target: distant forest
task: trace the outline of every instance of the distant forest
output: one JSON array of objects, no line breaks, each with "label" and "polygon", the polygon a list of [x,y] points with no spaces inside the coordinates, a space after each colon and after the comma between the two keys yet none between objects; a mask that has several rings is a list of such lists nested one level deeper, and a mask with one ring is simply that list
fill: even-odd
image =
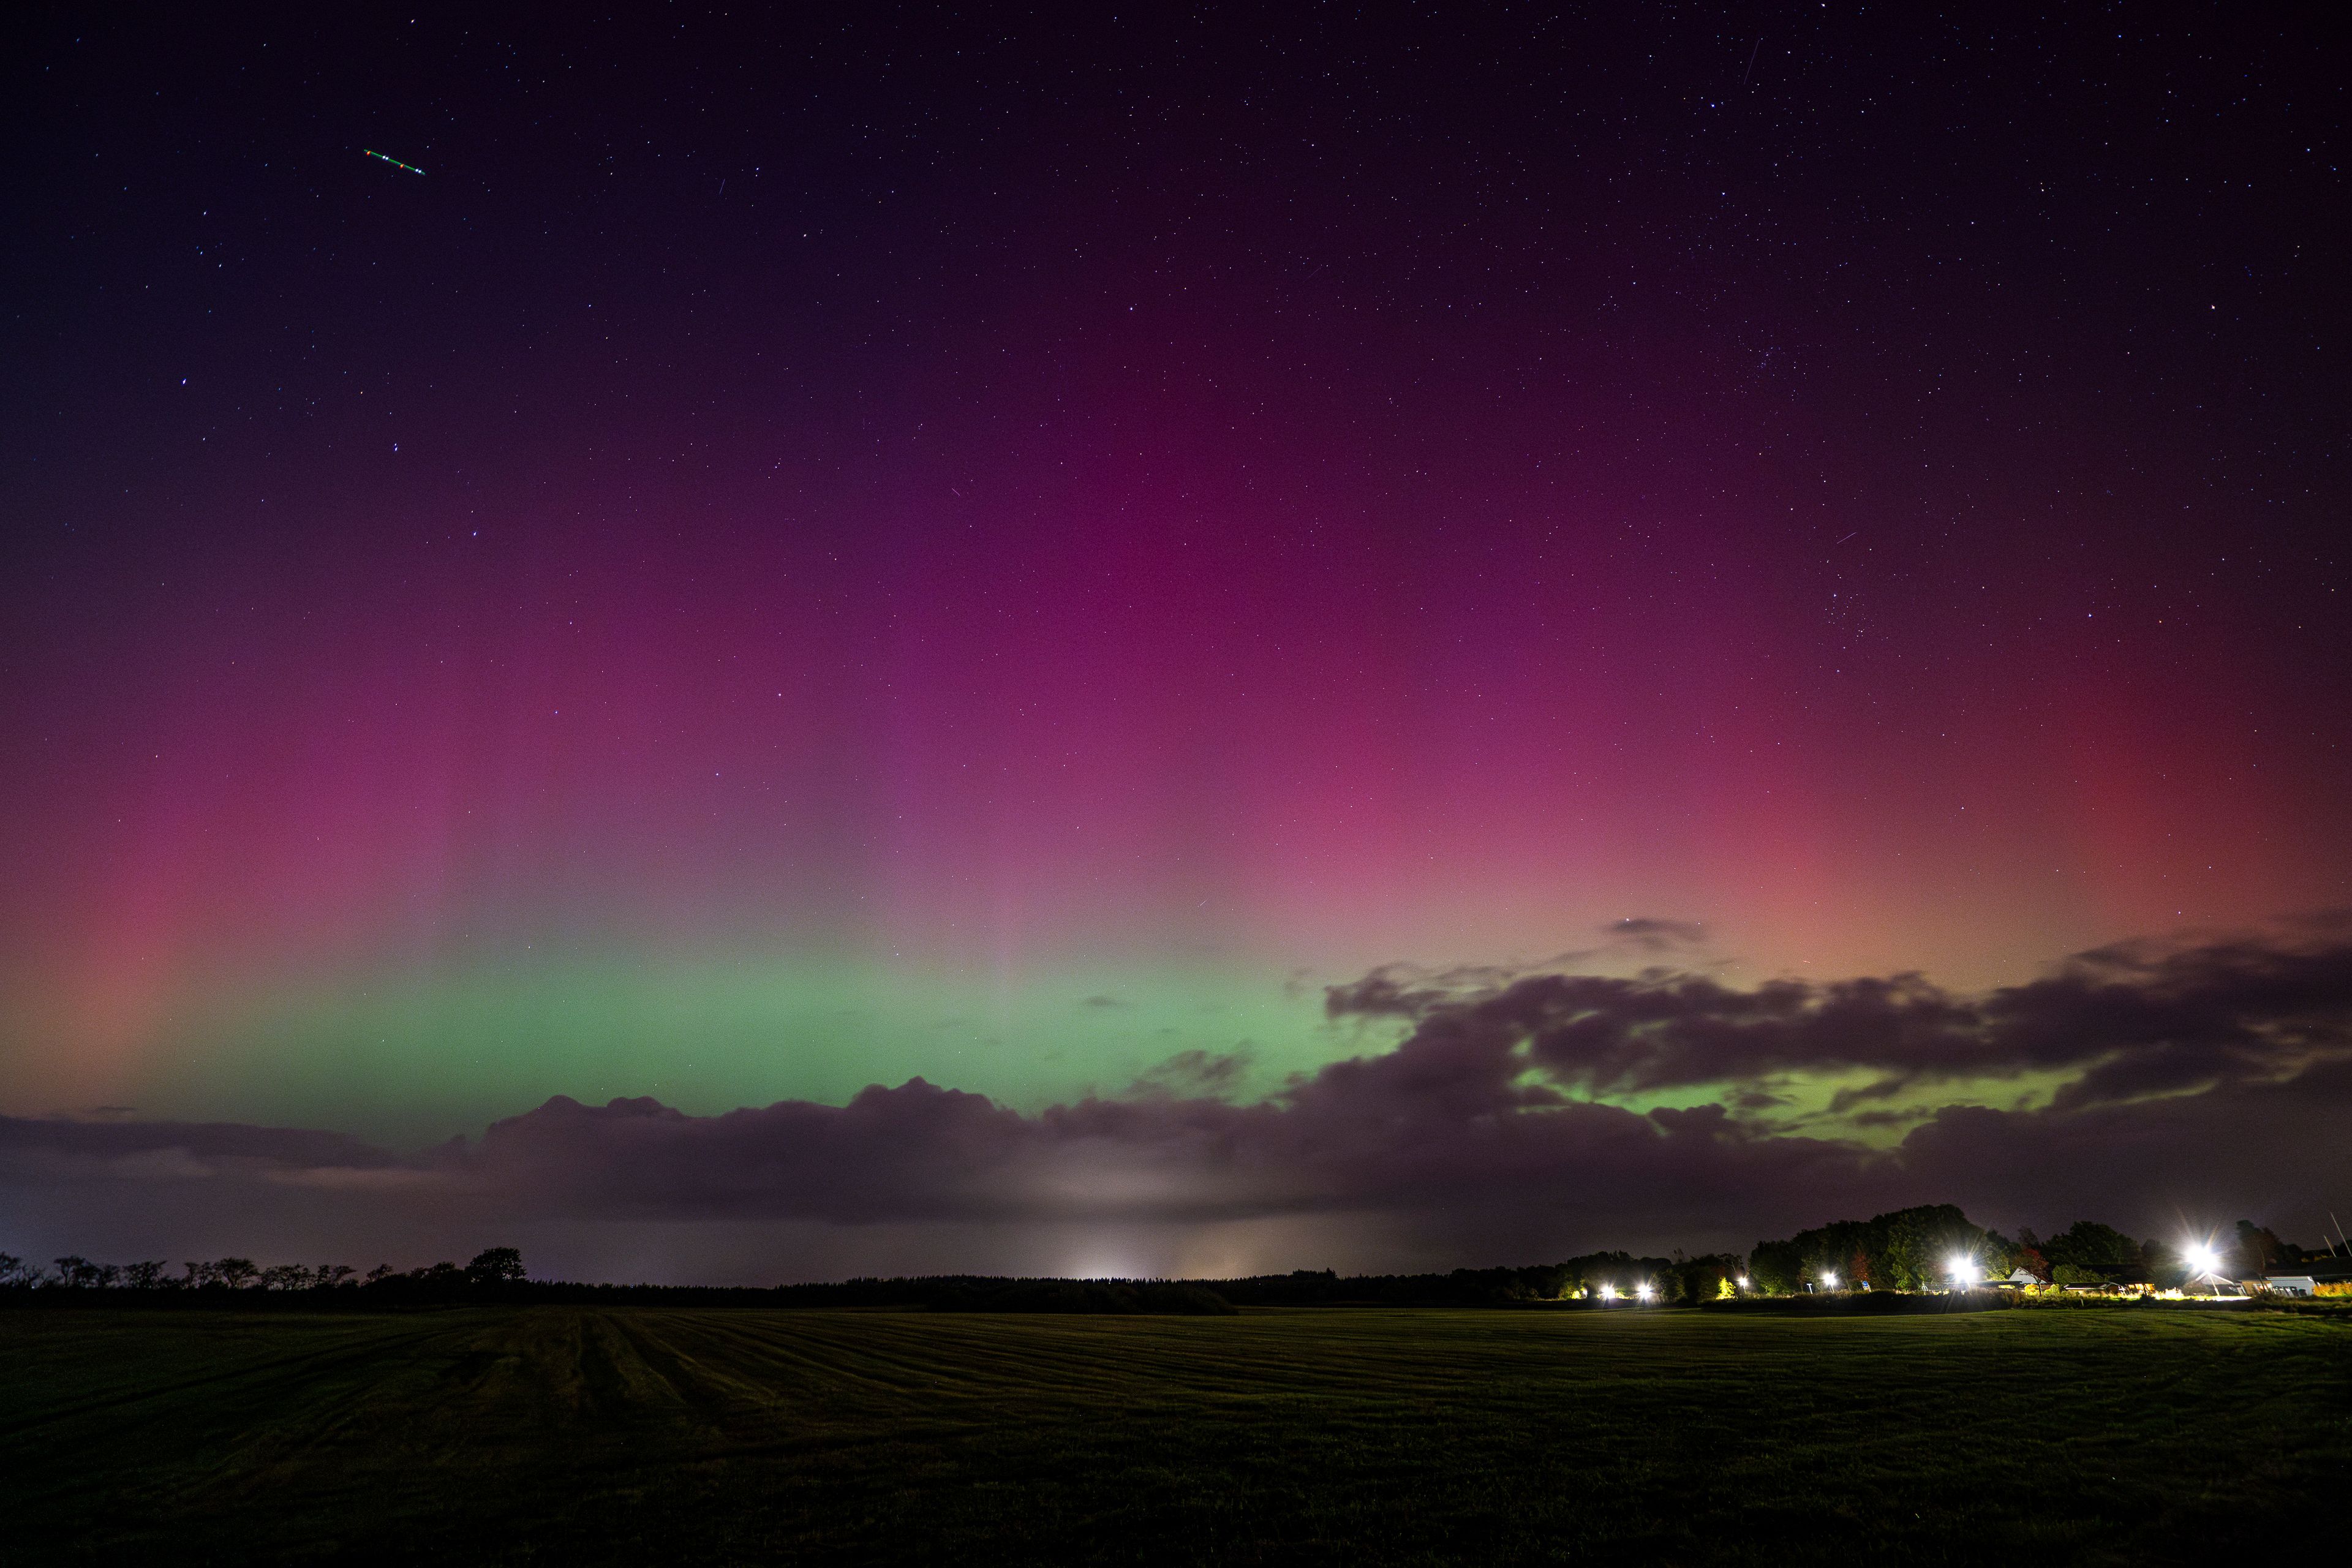
[{"label": "distant forest", "polygon": [[[2014,1239],[1974,1225],[1958,1206],[1938,1204],[1822,1226],[1784,1239],[1759,1241],[1749,1255],[1645,1257],[1611,1250],[1548,1264],[1421,1274],[1344,1276],[1324,1269],[1216,1280],[1085,1279],[947,1275],[760,1287],[687,1287],[531,1280],[517,1247],[489,1247],[463,1266],[449,1261],[402,1272],[383,1265],[363,1275],[349,1266],[259,1265],[249,1259],[106,1264],[70,1255],[44,1266],[0,1252],[0,1306],[339,1307],[376,1310],[470,1304],[625,1304],[1096,1313],[1226,1314],[1244,1307],[1444,1306],[1506,1307],[1570,1301],[1672,1305],[1813,1293],[1915,1292],[1947,1289],[1958,1260],[1976,1278],[2006,1277],[2020,1269],[2046,1284],[2183,1283],[2192,1268],[2175,1247],[2085,1219],[2046,1237],[2025,1229]],[[2243,1278],[2285,1268],[2352,1268],[2352,1257],[2282,1241],[2271,1229],[2239,1221],[2233,1243],[2221,1247],[2226,1270]]]}]

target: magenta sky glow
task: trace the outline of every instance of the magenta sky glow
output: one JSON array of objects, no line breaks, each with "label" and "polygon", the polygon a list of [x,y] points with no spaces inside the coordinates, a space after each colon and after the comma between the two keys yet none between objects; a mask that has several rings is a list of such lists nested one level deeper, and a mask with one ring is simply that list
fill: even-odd
[{"label": "magenta sky glow", "polygon": [[[564,1094],[653,1095],[702,1114],[923,1077],[1029,1110],[1124,1088],[1187,1053],[1238,1064],[1218,1092],[1244,1099],[1402,1036],[1323,1002],[1380,965],[1690,969],[1744,984],[1918,973],[1958,994],[2021,984],[2103,943],[2272,930],[2352,901],[2338,239],[2311,225],[2341,195],[2336,114],[2286,37],[2239,36],[2143,90],[2155,40],[2021,18],[1929,37],[1882,17],[1806,13],[1766,32],[1722,19],[1361,31],[1105,19],[1067,35],[887,17],[820,37],[782,21],[594,35],[340,21],[266,40],[51,29],[26,89],[43,136],[10,283],[0,646],[8,720],[0,767],[0,1113],[296,1122],[410,1145]],[[2044,1105],[2056,1079],[1949,1087],[1955,1103]],[[1626,919],[1690,926],[1664,946],[1609,934]]]}]

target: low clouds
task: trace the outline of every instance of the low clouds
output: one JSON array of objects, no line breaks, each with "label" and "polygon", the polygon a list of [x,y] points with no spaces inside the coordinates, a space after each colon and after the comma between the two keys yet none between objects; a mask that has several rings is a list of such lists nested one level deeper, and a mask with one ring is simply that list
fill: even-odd
[{"label": "low clouds", "polygon": [[1657,968],[1633,978],[1553,973],[1413,979],[1387,969],[1326,994],[1331,1016],[1405,1018],[1420,1036],[1479,1037],[1522,1051],[1528,1069],[1547,1082],[1591,1095],[1622,1096],[1695,1087],[1750,1085],[1776,1075],[1868,1071],[1871,1081],[1847,1097],[1853,1103],[1939,1083],[2031,1075],[2071,1074],[2056,1103],[2074,1109],[2225,1086],[2275,1082],[2352,1051],[2352,947],[2331,922],[2294,938],[2242,939],[2183,947],[2136,942],[2076,955],[2040,980],[1972,997],[1949,993],[1915,973],[1819,984],[1787,979],[1741,990],[1705,975]]},{"label": "low clouds", "polygon": [[[1735,1246],[1804,1223],[1916,1201],[1960,1201],[1997,1222],[2051,1225],[2092,1213],[2135,1229],[2246,1212],[2294,1227],[2352,1172],[2342,1117],[2352,1105],[2352,940],[2322,925],[2275,938],[2107,949],[2073,958],[2039,981],[1970,997],[1912,975],[1735,988],[1707,975],[1379,972],[1326,994],[1332,1016],[1401,1027],[1401,1044],[1329,1065],[1256,1103],[1231,1103],[1242,1063],[1196,1053],[1172,1060],[1123,1093],[1024,1113],[921,1079],[866,1089],[843,1107],[798,1100],[699,1118],[643,1098],[589,1107],[562,1097],[422,1155],[400,1155],[329,1132],[222,1125],[0,1120],[0,1184],[19,1228],[101,1224],[162,1192],[155,1212],[277,1213],[294,1193],[312,1220],[344,1203],[356,1228],[417,1237],[453,1215],[479,1228],[625,1226],[641,1260],[647,1226],[879,1227],[922,1238],[895,1267],[1034,1266],[1024,1236],[1117,1235],[1136,1268],[1181,1268],[1213,1236],[1227,1267],[1416,1266],[1534,1258],[1604,1244]],[[1839,1105],[1798,1120],[1777,1088],[1830,1076],[1849,1085]],[[1985,1089],[2033,1085],[2031,1109],[1987,1109]],[[772,1278],[824,1271],[806,1247],[773,1259]],[[1344,1255],[1286,1256],[1318,1237],[1345,1237]],[[105,1237],[58,1237],[60,1249],[104,1251]],[[698,1265],[656,1258],[648,1269],[691,1278]],[[1609,1100],[1644,1096],[1677,1101],[1644,1110]],[[32,1236],[10,1235],[0,1248],[39,1252]]]},{"label": "low clouds", "polygon": [[37,1172],[94,1174],[151,1167],[159,1155],[169,1153],[179,1163],[175,1168],[187,1172],[268,1174],[340,1169],[393,1169],[403,1164],[396,1155],[335,1132],[227,1123],[196,1123],[68,1118],[0,1119],[0,1177]]}]

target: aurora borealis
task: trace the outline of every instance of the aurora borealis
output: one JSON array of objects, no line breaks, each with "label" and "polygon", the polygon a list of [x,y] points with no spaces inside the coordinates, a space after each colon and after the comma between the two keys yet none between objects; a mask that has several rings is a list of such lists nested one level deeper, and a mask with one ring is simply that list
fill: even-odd
[{"label": "aurora borealis", "polygon": [[[560,1256],[687,1277],[848,1266],[1082,1267],[1097,1228],[1121,1260],[1512,1262],[1528,1247],[1619,1241],[1593,1152],[1637,1136],[1752,1152],[1705,1178],[1645,1143],[1654,1246],[1749,1223],[1792,1229],[1850,1182],[1903,1195],[1928,1180],[1882,1163],[1997,1117],[2086,1116],[2166,1170],[2162,1126],[2273,1152],[2210,1200],[2310,1209],[2346,1159],[2277,1107],[2341,1105],[2352,1000],[2340,910],[2352,903],[2352,619],[2345,614],[2343,97],[2290,20],[1910,19],[1844,7],[1662,15],[971,16],[914,8],[805,19],[304,19],[241,29],[47,19],[16,53],[0,501],[0,1089],[22,1252],[164,1188],[122,1245],[268,1247],[236,1220],[429,1250],[442,1233],[396,1194],[458,1178],[418,1152],[465,1136],[477,1176],[506,1157],[483,1129],[551,1100],[648,1099],[695,1120],[805,1100],[721,1166],[797,1170],[824,1141],[876,1196],[828,1206],[709,1173],[515,1178]],[[1570,1070],[1541,1043],[1573,1018],[1513,1015],[1469,1121],[1416,1121],[1388,1080],[1530,975],[1635,978],[1663,986],[1922,985],[1879,1046],[1779,1047],[1692,1072]],[[1384,1175],[1382,1124],[1466,1137],[1500,1114],[1533,1152],[1489,1164],[1394,1149],[1454,1229]],[[300,1210],[215,1200],[237,1139],[198,1123],[348,1141],[247,1175]],[[818,1115],[917,1078],[957,1095],[943,1168],[922,1097],[867,1100],[876,1144]],[[2047,1226],[2105,1190],[2058,1167],[1997,1197]],[[662,1240],[750,1217],[797,1227],[787,1239]],[[1714,1038],[1755,1018],[1718,998],[1688,1027]],[[1355,1006],[1379,974],[1420,1002]]]}]

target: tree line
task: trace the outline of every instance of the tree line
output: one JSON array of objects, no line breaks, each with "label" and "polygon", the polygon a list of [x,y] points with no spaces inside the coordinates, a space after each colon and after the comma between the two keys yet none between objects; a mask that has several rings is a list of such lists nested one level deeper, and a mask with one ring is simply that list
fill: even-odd
[{"label": "tree line", "polygon": [[529,1280],[516,1247],[489,1248],[463,1267],[446,1262],[401,1273],[383,1266],[362,1276],[347,1266],[257,1265],[239,1257],[184,1264],[176,1275],[160,1261],[115,1266],[67,1256],[45,1268],[0,1253],[0,1292],[40,1291],[54,1305],[68,1291],[85,1300],[137,1298],[163,1304],[436,1305],[492,1300],[509,1303],[755,1305],[813,1308],[913,1307],[949,1311],[1228,1313],[1237,1306],[1507,1306],[1576,1300],[1696,1303],[1731,1297],[1744,1264],[1733,1255],[1642,1257],[1621,1251],[1599,1252],[1557,1263],[1433,1273],[1352,1276],[1318,1269],[1225,1280],[1104,1280],[961,1275],[859,1279],[767,1288],[674,1287]]},{"label": "tree line", "polygon": [[[1548,1264],[1423,1273],[1342,1276],[1328,1268],[1219,1280],[1090,1280],[958,1275],[850,1280],[772,1287],[675,1287],[530,1280],[518,1247],[488,1247],[463,1266],[446,1261],[401,1272],[382,1265],[363,1275],[345,1265],[268,1265],[236,1257],[171,1266],[157,1259],[116,1266],[70,1255],[43,1266],[0,1252],[0,1302],[62,1304],[105,1301],[163,1305],[304,1305],[389,1308],[478,1303],[646,1304],[825,1308],[905,1307],[950,1311],[1226,1313],[1240,1306],[1514,1306],[1570,1301],[1700,1305],[1739,1298],[1855,1290],[1912,1292],[1948,1289],[1957,1261],[1974,1278],[2005,1278],[2021,1269],[2037,1282],[2060,1286],[2140,1283],[2177,1289],[2195,1271],[2180,1248],[2084,1219],[2046,1237],[2023,1229],[2013,1238],[1976,1225],[1956,1205],[1935,1204],[1816,1226],[1783,1239],[1759,1241],[1749,1255],[1649,1256],[1606,1250]],[[2242,1219],[2231,1240],[2217,1244],[2225,1279],[2312,1268],[2336,1250],[2306,1248]]]},{"label": "tree line", "polygon": [[76,1255],[57,1258],[49,1267],[0,1252],[0,1292],[131,1292],[143,1299],[177,1298],[191,1301],[263,1297],[361,1300],[381,1305],[495,1299],[528,1285],[520,1249],[509,1247],[486,1248],[463,1266],[446,1261],[401,1272],[383,1264],[363,1275],[350,1266],[281,1264],[265,1267],[240,1257],[185,1261],[175,1274],[167,1261],[145,1260],[121,1265],[97,1262]]},{"label": "tree line", "polygon": [[[1948,1286],[1958,1262],[1974,1278],[2008,1278],[2021,1270],[2039,1283],[2063,1287],[2147,1283],[2160,1289],[2179,1289],[2201,1271],[2184,1243],[2137,1238],[2101,1222],[2081,1220],[2047,1237],[2022,1228],[2014,1238],[1975,1225],[1955,1205],[1918,1205],[1860,1220],[1836,1221],[1780,1240],[1759,1241],[1749,1257],[1749,1275],[1759,1293],[1781,1295],[1824,1289],[1932,1290]],[[2352,1265],[2333,1248],[2313,1249],[2283,1240],[2272,1230],[2241,1219],[2232,1237],[2211,1243],[2223,1279],[2252,1279],[2334,1257],[2339,1265]]]},{"label": "tree line", "polygon": [[1505,1306],[1580,1300],[1648,1300],[1657,1304],[1700,1303],[1733,1295],[1744,1265],[1734,1255],[1644,1257],[1608,1250],[1550,1264],[1451,1270],[1445,1273],[1341,1276],[1331,1270],[1310,1270],[1209,1282],[1236,1305],[1292,1306],[1362,1305],[1420,1306]]},{"label": "tree line", "polygon": [[487,1248],[464,1266],[445,1262],[401,1272],[383,1265],[362,1276],[348,1266],[260,1265],[243,1258],[186,1262],[176,1274],[160,1260],[112,1266],[69,1255],[47,1267],[0,1252],[0,1304],[394,1309],[476,1304],[754,1306],[817,1308],[913,1307],[940,1311],[1204,1315],[1232,1313],[1235,1309],[1216,1291],[1194,1282],[942,1276],[755,1288],[598,1284],[529,1279],[518,1247]]}]

